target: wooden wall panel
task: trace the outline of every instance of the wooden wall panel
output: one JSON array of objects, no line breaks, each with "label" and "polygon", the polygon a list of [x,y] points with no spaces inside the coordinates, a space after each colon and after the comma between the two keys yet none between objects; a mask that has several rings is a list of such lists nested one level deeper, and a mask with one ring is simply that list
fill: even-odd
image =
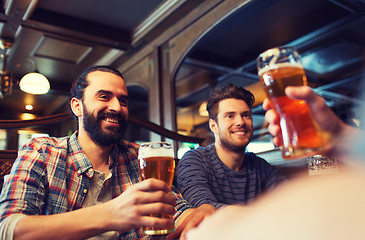
[{"label": "wooden wall panel", "polygon": [[153,41],[142,48],[136,53],[131,56],[128,61],[124,63],[118,68],[124,75],[128,84],[137,84],[147,87],[149,94],[149,101],[150,121],[176,132],[176,126],[175,87],[174,76],[184,58],[189,51],[200,38],[223,19],[236,10],[252,0],[209,0],[202,4],[188,15]]}]

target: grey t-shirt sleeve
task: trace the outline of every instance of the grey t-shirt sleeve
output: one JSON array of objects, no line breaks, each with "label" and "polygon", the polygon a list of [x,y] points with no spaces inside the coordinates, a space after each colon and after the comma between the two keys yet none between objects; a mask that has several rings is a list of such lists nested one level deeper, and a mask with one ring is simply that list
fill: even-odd
[{"label": "grey t-shirt sleeve", "polygon": [[13,214],[4,219],[0,224],[0,233],[1,239],[12,240],[15,227],[19,220],[26,216],[25,214]]}]

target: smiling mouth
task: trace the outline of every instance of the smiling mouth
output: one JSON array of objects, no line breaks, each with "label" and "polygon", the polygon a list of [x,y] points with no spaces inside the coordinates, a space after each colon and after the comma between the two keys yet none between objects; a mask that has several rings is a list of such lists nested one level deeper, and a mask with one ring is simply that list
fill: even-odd
[{"label": "smiling mouth", "polygon": [[240,131],[234,131],[233,134],[241,135],[245,135],[249,132],[247,131],[242,130]]},{"label": "smiling mouth", "polygon": [[112,118],[108,117],[103,119],[106,121],[112,123],[119,124],[119,120],[116,118]]}]

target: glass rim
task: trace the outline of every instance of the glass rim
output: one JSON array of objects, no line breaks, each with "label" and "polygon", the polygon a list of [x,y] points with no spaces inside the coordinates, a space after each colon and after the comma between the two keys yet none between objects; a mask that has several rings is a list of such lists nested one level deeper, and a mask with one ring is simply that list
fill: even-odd
[{"label": "glass rim", "polygon": [[289,49],[293,51],[291,52],[297,52],[299,55],[297,48],[293,46],[277,46],[279,47],[274,47],[266,50],[259,54],[259,57],[258,55],[257,60],[261,59],[264,55],[267,55],[266,58],[275,55],[273,54],[268,54],[271,52],[277,52],[277,51],[281,52],[282,50]]},{"label": "glass rim", "polygon": [[[296,65],[301,68],[303,68],[301,61],[300,55],[295,46],[279,46],[277,47],[271,48],[266,50],[260,54],[259,55],[256,60],[256,64],[258,72],[258,76],[264,69],[274,69],[278,68],[277,63],[276,61],[279,59],[283,59],[284,56],[288,56],[290,55],[294,56],[297,61],[298,62],[286,62],[291,64],[292,65]],[[285,53],[284,50],[289,50]]]},{"label": "glass rim", "polygon": [[175,158],[175,154],[173,148],[172,143],[170,143],[162,141],[155,141],[153,142],[146,142],[140,145],[140,147],[138,150],[138,158],[140,159],[148,157],[170,157]]},{"label": "glass rim", "polygon": [[273,47],[266,50],[259,54],[259,56],[262,55],[262,54],[267,52],[270,51],[277,49],[282,50],[286,49],[290,49],[296,51],[298,51],[296,47],[294,46],[276,46],[278,47]]},{"label": "glass rim", "polygon": [[155,141],[151,142],[145,142],[140,144],[140,147],[143,147],[157,145],[169,145],[167,146],[172,147],[172,143],[167,142],[163,141]]}]

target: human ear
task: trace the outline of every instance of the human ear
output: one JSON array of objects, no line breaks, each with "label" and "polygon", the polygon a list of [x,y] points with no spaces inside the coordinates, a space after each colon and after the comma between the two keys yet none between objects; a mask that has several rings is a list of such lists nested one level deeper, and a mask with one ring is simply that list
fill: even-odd
[{"label": "human ear", "polygon": [[211,119],[209,119],[209,126],[210,130],[214,133],[217,133],[217,124],[215,120]]},{"label": "human ear", "polygon": [[82,109],[82,101],[76,98],[72,98],[71,101],[71,108],[74,114],[78,117],[82,116],[83,112]]}]

